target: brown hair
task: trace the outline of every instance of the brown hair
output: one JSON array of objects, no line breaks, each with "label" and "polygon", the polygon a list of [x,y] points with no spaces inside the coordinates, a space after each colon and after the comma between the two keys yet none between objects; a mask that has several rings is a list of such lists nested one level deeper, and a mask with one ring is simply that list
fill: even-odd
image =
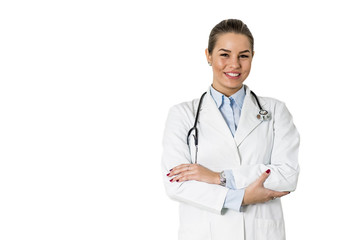
[{"label": "brown hair", "polygon": [[208,44],[208,50],[210,55],[211,55],[217,41],[220,36],[221,35],[227,33],[234,33],[246,35],[250,43],[251,50],[253,53],[254,45],[254,39],[249,29],[246,24],[244,24],[241,20],[235,19],[228,19],[222,21],[215,26],[210,33]]}]

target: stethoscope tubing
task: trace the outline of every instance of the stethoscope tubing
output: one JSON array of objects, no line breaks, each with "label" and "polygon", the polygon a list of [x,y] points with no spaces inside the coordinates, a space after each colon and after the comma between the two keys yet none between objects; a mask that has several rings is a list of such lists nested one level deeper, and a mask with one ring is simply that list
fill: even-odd
[{"label": "stethoscope tubing", "polygon": [[189,131],[187,137],[187,145],[189,145],[189,137],[192,131],[195,130],[194,141],[195,139],[195,146],[199,145],[198,144],[198,135],[197,124],[199,116],[200,110],[202,103],[203,99],[207,92],[204,92],[200,98],[197,111],[195,119],[194,125]]},{"label": "stethoscope tubing", "polygon": [[[195,165],[197,162],[198,142],[198,133],[197,124],[199,117],[200,113],[200,109],[202,104],[203,99],[207,92],[204,92],[201,96],[199,102],[197,110],[193,127],[188,131],[187,138],[187,144],[190,148],[189,139],[190,136],[193,130],[196,133],[193,135],[194,139],[194,143],[196,148],[195,153]],[[270,118],[268,111],[263,109],[262,108],[258,99],[257,95],[252,91],[249,92],[253,95],[260,110],[258,115],[257,116],[258,119],[263,120],[269,120]]]}]

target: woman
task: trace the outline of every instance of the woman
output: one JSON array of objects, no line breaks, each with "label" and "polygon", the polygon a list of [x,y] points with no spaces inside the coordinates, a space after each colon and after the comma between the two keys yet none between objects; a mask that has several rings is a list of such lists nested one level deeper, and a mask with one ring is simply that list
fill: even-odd
[{"label": "woman", "polygon": [[[293,123],[292,118],[284,103],[271,98],[257,97],[243,83],[249,74],[254,53],[254,42],[252,34],[242,21],[231,19],[220,22],[211,30],[206,56],[207,60],[213,71],[213,80],[212,84],[200,103],[199,99],[179,104],[170,109],[164,133],[162,167],[166,191],[171,198],[180,202],[180,220],[179,239],[190,240],[240,240],[265,239],[278,240],[285,239],[284,223],[280,198],[295,190],[299,172],[298,159],[299,135]],[[196,131],[193,127],[196,119]],[[196,118],[198,107],[200,112]],[[197,135],[198,146],[195,145]]]}]

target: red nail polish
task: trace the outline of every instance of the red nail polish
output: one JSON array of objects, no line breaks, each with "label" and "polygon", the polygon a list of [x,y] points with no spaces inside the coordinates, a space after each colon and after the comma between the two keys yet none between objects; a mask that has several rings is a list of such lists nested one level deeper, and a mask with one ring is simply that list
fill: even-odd
[{"label": "red nail polish", "polygon": [[170,171],[174,170],[172,169],[168,170]]},{"label": "red nail polish", "polygon": [[169,176],[171,174],[169,173],[166,175]]},{"label": "red nail polish", "polygon": [[179,180],[176,180],[176,182],[179,182]]},{"label": "red nail polish", "polygon": [[266,172],[268,175],[270,173],[270,169],[269,168]]},{"label": "red nail polish", "polygon": [[169,181],[172,182],[174,180],[172,179]]}]

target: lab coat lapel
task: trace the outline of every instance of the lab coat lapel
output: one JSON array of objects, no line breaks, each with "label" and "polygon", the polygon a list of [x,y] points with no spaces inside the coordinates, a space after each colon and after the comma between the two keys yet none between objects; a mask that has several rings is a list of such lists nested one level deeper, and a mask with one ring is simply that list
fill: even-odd
[{"label": "lab coat lapel", "polygon": [[202,109],[201,110],[199,122],[203,121],[204,122],[209,126],[213,128],[222,135],[226,138],[230,139],[234,139],[231,132],[219,110],[215,102],[212,98],[210,91],[210,87],[206,95],[204,100]]},{"label": "lab coat lapel", "polygon": [[[258,126],[263,122],[256,117],[259,112],[259,108],[256,102],[256,101],[252,95],[249,88],[246,86],[246,94],[243,105],[241,113],[241,115],[234,138],[238,146],[242,143],[247,136]],[[263,103],[262,106],[264,105]]]}]

